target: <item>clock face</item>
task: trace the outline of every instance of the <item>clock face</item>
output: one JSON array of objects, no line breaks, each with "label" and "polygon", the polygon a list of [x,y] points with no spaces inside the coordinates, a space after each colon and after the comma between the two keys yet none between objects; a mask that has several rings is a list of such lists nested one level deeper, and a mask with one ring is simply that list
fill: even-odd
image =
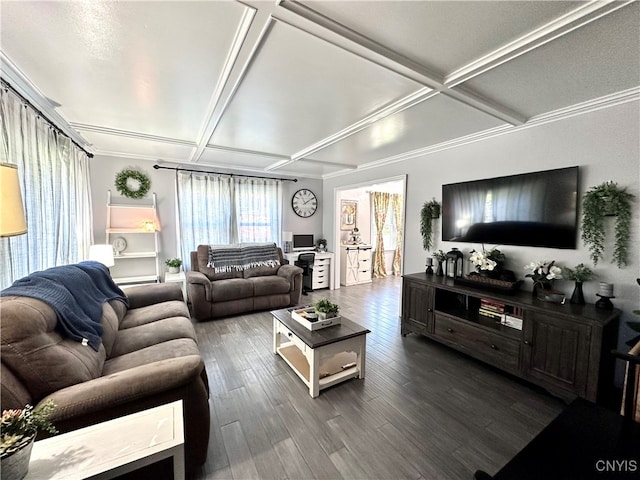
[{"label": "clock face", "polygon": [[311,190],[305,189],[300,189],[292,196],[292,208],[297,215],[304,218],[309,217],[315,213],[317,209],[317,197]]}]

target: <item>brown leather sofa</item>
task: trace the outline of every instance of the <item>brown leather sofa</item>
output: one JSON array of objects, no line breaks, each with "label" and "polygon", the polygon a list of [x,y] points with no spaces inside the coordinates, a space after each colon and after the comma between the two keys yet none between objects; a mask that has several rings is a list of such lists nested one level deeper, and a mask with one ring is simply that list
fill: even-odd
[{"label": "brown leather sofa", "polygon": [[224,272],[218,272],[209,266],[209,245],[199,245],[196,251],[191,252],[191,269],[186,275],[192,314],[195,319],[200,321],[254,311],[278,309],[299,304],[302,290],[302,269],[287,262],[283,257],[281,249],[274,246],[277,251],[278,264],[271,266],[257,266],[245,268],[234,268]]},{"label": "brown leather sofa", "polygon": [[1,409],[22,408],[28,403],[36,407],[50,399],[57,405],[51,420],[58,430],[62,433],[177,400],[183,400],[185,435],[185,457],[187,473],[193,472],[205,462],[208,447],[210,414],[208,400],[208,383],[205,367],[197,345],[195,333],[179,284],[171,283],[134,287],[125,290],[129,307],[119,299],[103,303],[101,324],[104,330],[98,350],[62,335],[56,327],[57,313],[44,301],[24,296],[0,296],[1,380]]}]

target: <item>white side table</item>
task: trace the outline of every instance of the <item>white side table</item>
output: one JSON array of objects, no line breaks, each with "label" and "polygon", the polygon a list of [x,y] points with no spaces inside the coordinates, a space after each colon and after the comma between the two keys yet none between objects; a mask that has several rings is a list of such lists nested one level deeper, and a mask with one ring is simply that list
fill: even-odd
[{"label": "white side table", "polygon": [[187,292],[186,275],[184,271],[181,271],[177,273],[172,273],[166,272],[164,278],[164,283],[182,283],[181,287],[183,294],[184,301],[187,302]]},{"label": "white side table", "polygon": [[171,403],[35,442],[33,448],[28,473],[24,480],[59,479],[69,480],[89,478],[110,479],[151,464],[166,458],[173,457],[174,479],[184,480],[185,476],[182,400]]}]

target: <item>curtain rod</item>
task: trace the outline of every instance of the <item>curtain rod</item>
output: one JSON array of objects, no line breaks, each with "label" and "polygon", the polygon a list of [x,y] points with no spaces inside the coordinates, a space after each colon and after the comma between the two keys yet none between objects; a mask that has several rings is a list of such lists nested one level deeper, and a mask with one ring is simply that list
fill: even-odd
[{"label": "curtain rod", "polygon": [[296,178],[292,179],[288,178],[279,178],[249,175],[228,173],[208,171],[204,170],[190,169],[186,168],[174,167],[169,167],[161,166],[156,164],[152,166],[155,169],[163,169],[179,171],[185,171],[190,172],[203,173],[215,175],[221,175],[233,177],[239,177],[254,178],[274,180],[287,181],[297,182],[298,180]]},{"label": "curtain rod", "polygon": [[85,153],[89,158],[93,158],[94,154],[91,153],[81,146],[68,135],[46,116],[41,110],[36,107],[13,87],[10,83],[3,79],[1,79],[2,86],[10,90],[37,113],[41,117],[45,119],[53,129],[57,131],[57,132],[70,140],[74,145]]}]

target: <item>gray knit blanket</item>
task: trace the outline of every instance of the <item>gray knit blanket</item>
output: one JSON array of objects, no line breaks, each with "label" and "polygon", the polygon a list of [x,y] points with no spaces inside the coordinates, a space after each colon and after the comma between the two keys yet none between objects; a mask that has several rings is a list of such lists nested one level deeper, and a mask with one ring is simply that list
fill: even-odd
[{"label": "gray knit blanket", "polygon": [[280,265],[279,257],[277,247],[275,243],[268,244],[246,244],[223,246],[209,246],[208,262],[207,267],[214,269],[215,273],[221,273],[235,271],[243,271],[247,269],[261,266],[276,267]]}]

